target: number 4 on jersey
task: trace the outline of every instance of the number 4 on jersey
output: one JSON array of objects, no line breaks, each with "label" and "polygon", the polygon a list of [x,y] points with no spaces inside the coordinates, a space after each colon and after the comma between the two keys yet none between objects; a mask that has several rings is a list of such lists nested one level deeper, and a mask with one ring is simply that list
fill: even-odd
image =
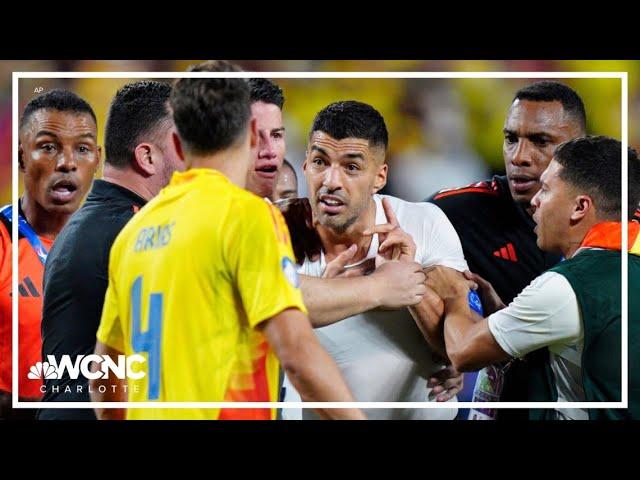
[{"label": "number 4 on jersey", "polygon": [[160,371],[160,353],[161,339],[162,319],[163,293],[154,293],[150,294],[148,325],[147,331],[141,332],[141,325],[142,276],[138,276],[135,280],[131,289],[131,300],[133,327],[132,330],[132,345],[135,352],[148,352],[148,400],[156,400],[159,398]]}]

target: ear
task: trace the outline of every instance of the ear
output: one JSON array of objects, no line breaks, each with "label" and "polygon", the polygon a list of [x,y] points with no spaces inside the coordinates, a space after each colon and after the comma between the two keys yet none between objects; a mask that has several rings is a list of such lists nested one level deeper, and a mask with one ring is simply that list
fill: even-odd
[{"label": "ear", "polygon": [[102,163],[103,159],[103,151],[101,146],[98,146],[97,149],[98,154],[97,157],[97,161],[94,170],[94,176],[98,171]]},{"label": "ear", "polygon": [[250,143],[250,147],[251,149],[255,148],[258,144],[258,136],[257,121],[255,117],[251,117],[251,119],[249,125]]},{"label": "ear", "polygon": [[573,223],[577,223],[580,221],[592,212],[594,212],[594,205],[593,201],[591,197],[587,195],[578,195],[575,199],[575,201],[571,215],[570,219]]},{"label": "ear", "polygon": [[174,147],[178,156],[183,163],[185,159],[185,158],[183,150],[181,143],[181,141],[176,131],[175,133],[175,130],[172,134],[172,139]]},{"label": "ear", "polygon": [[153,149],[152,145],[148,143],[141,143],[136,146],[134,150],[135,165],[137,170],[141,172],[146,176],[153,176],[156,172],[156,166],[152,155]]},{"label": "ear", "polygon": [[373,187],[373,192],[371,193],[376,193],[380,190],[385,186],[387,182],[388,166],[385,162],[379,166],[376,175]]},{"label": "ear", "polygon": [[19,168],[21,172],[25,173],[24,156],[23,158],[24,153],[22,144],[21,142],[19,143],[18,154]]}]

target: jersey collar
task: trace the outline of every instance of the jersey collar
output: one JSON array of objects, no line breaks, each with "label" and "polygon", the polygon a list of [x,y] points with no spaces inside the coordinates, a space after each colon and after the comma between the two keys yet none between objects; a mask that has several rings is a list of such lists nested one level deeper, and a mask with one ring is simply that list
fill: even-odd
[{"label": "jersey collar", "polygon": [[[580,249],[585,248],[598,248],[621,251],[622,241],[622,231],[621,222],[602,222],[593,226],[588,232],[580,246]],[[632,253],[637,253],[638,245],[640,229],[640,224],[633,222],[627,222],[628,234],[628,242],[629,248]]]}]

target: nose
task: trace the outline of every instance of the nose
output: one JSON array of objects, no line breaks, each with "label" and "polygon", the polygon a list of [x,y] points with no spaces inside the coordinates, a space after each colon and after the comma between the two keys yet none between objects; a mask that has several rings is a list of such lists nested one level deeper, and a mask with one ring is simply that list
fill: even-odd
[{"label": "nose", "polygon": [[533,208],[536,209],[539,207],[539,200],[540,190],[538,190],[531,200],[530,203]]},{"label": "nose", "polygon": [[325,171],[323,182],[323,186],[327,188],[330,191],[334,191],[340,189],[342,186],[341,178],[340,169],[332,166]]},{"label": "nose", "polygon": [[274,142],[268,132],[261,131],[259,135],[260,139],[259,146],[259,158],[263,158],[272,159],[277,155]]},{"label": "nose", "polygon": [[511,159],[511,163],[516,166],[521,167],[526,167],[532,165],[532,150],[530,142],[524,139],[519,140],[515,151]]},{"label": "nose", "polygon": [[72,172],[77,170],[77,162],[72,148],[64,148],[61,152],[57,159],[56,168],[57,171],[68,173],[68,172]]}]

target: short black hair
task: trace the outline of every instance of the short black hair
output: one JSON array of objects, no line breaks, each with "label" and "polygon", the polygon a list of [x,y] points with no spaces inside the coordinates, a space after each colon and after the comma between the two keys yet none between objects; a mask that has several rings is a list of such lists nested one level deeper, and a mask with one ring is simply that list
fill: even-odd
[{"label": "short black hair", "polygon": [[371,146],[384,146],[385,151],[388,146],[388,131],[383,116],[372,106],[358,101],[351,100],[334,102],[323,109],[315,116],[311,129],[310,136],[317,131],[321,131],[338,140],[351,137],[368,140]]},{"label": "short black hair", "polygon": [[564,84],[556,81],[539,81],[526,86],[517,91],[512,102],[516,100],[527,100],[537,102],[550,102],[557,101],[561,103],[565,112],[577,120],[582,132],[586,132],[586,113],[583,101],[576,91]]},{"label": "short black hair", "polygon": [[190,65],[187,69],[188,72],[239,72],[243,71],[240,67],[228,61],[224,60],[209,60],[198,64]]},{"label": "short black hair", "polygon": [[171,119],[168,102],[171,91],[171,85],[167,83],[146,80],[127,84],[118,90],[111,103],[105,130],[105,145],[106,163],[117,168],[127,167],[134,155],[134,151],[143,136],[153,134],[158,127]]},{"label": "short black hair", "polygon": [[267,104],[273,104],[282,109],[285,101],[283,90],[276,84],[270,80],[265,78],[252,78],[247,82],[249,83],[251,103],[261,101]]},{"label": "short black hair", "polygon": [[20,131],[28,124],[31,117],[35,112],[43,109],[47,109],[80,114],[89,114],[97,125],[97,121],[95,113],[89,103],[71,91],[59,89],[53,89],[34,98],[25,106],[19,126]]},{"label": "short black hair", "polygon": [[[554,153],[554,159],[563,167],[559,176],[563,180],[591,196],[600,218],[620,221],[622,206],[622,193],[621,166],[622,146],[621,142],[613,138],[605,136],[587,136],[568,141],[557,147]],[[632,217],[640,201],[640,165],[637,152],[630,147],[628,151],[629,211],[629,219]]]},{"label": "short black hair", "polygon": [[242,79],[228,78],[213,78],[209,79],[191,78],[183,78],[175,82],[170,101],[177,130],[186,150],[198,155],[212,154],[229,147],[239,140],[245,132],[251,115],[250,106],[249,88],[247,82]]},{"label": "short black hair", "polygon": [[283,167],[287,167],[293,172],[296,182],[298,182],[297,174],[295,169],[291,163],[285,158],[284,160],[283,158]]}]

